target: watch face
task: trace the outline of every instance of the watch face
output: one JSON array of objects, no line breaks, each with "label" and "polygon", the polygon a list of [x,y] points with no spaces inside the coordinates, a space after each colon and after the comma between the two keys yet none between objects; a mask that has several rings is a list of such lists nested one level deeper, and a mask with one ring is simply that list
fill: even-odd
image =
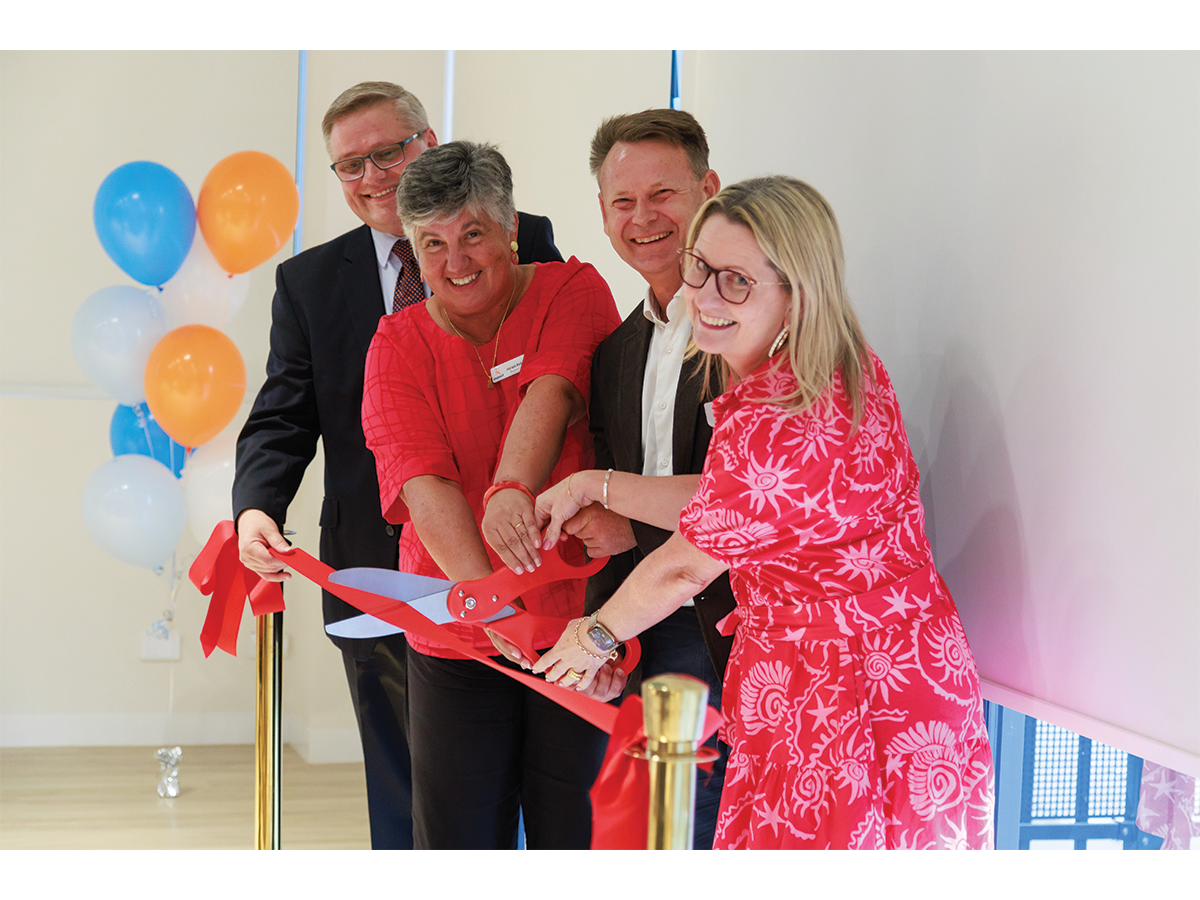
[{"label": "watch face", "polygon": [[597,623],[588,629],[587,633],[588,637],[592,640],[601,651],[606,653],[611,651],[616,646],[616,640],[605,628]]}]

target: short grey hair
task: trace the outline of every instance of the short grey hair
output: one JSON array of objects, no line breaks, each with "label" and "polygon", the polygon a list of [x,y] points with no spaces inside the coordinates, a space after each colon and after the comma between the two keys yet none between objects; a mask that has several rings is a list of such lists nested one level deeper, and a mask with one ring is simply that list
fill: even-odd
[{"label": "short grey hair", "polygon": [[399,85],[388,82],[369,81],[360,83],[346,90],[335,99],[326,112],[322,121],[322,131],[327,153],[333,127],[339,120],[359,111],[379,104],[392,103],[400,120],[415,131],[425,132],[429,127],[427,114],[421,102],[416,96]]},{"label": "short grey hair", "polygon": [[397,212],[406,233],[411,235],[416,227],[425,226],[435,221],[453,219],[466,210],[485,217],[506,229],[511,228],[516,211],[513,196],[511,168],[495,146],[465,141],[456,141],[428,149],[407,165],[399,183],[396,195]]}]

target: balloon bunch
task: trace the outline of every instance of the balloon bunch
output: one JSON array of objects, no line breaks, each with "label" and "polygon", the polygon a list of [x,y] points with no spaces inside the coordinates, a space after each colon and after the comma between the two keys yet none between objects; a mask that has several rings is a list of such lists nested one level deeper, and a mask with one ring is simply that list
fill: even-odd
[{"label": "balloon bunch", "polygon": [[242,151],[220,161],[205,178],[196,204],[179,176],[157,163],[140,161],[118,166],[100,185],[93,208],[94,225],[104,251],[139,287],[124,285],[103,288],[87,298],[72,322],[74,356],[90,379],[119,402],[109,427],[113,458],[92,474],[83,492],[83,516],[88,532],[102,549],[124,562],[154,570],[168,562],[187,524],[202,545],[217,522],[230,517],[236,432],[230,427],[247,390],[245,366],[238,348],[222,330],[246,302],[249,270],[271,258],[290,237],[298,218],[299,198],[293,178],[278,160],[257,151]]}]

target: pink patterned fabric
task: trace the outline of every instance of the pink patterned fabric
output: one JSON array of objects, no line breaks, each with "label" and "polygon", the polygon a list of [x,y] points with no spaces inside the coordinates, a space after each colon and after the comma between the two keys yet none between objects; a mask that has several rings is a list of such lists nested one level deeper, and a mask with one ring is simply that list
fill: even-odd
[{"label": "pink patterned fabric", "polygon": [[890,380],[880,361],[872,354],[877,384],[868,385],[862,424],[851,434],[851,406],[838,378],[814,410],[794,416],[768,401],[795,386],[794,377],[765,366],[714,402],[716,424],[700,487],[681,517],[681,532],[695,546],[728,565],[738,606],[723,626],[737,629],[723,690],[724,738],[731,750],[714,846],[730,848],[990,848],[993,844],[993,770],[976,667],[952,600],[934,567],[918,491],[919,479]]},{"label": "pink patterned fabric", "polygon": [[1200,825],[1192,818],[1198,779],[1146,760],[1143,765],[1136,825],[1140,830],[1164,838],[1161,849],[1190,849],[1191,838],[1200,835]]}]

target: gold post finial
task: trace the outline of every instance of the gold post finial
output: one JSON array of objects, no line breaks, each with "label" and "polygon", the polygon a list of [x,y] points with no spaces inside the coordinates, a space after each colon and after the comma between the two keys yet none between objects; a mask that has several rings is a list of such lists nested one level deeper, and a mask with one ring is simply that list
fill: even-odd
[{"label": "gold post finial", "polygon": [[649,762],[650,782],[650,809],[648,827],[648,849],[691,849],[693,845],[693,826],[697,760],[712,758],[708,753],[697,754],[702,736],[708,698],[708,687],[703,681],[686,675],[665,674],[644,682],[642,688],[644,725],[647,736],[645,755]]}]

